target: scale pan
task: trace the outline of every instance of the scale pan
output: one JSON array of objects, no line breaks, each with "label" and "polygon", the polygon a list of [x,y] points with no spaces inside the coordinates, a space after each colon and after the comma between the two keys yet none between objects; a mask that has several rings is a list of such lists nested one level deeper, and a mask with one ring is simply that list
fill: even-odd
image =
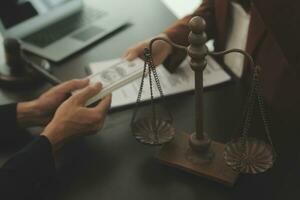
[{"label": "scale pan", "polygon": [[161,145],[169,142],[174,138],[175,134],[175,129],[171,124],[171,123],[166,120],[157,119],[154,124],[154,122],[152,119],[148,118],[144,118],[138,120],[132,124],[132,128],[133,134],[138,141],[144,144],[155,145]]},{"label": "scale pan", "polygon": [[272,167],[274,163],[275,157],[274,153],[271,146],[263,141],[252,138],[246,138],[244,145],[242,140],[244,139],[240,138],[236,140],[231,142],[225,145],[224,157],[226,164],[232,168],[232,169],[242,173],[253,174],[261,173],[266,171]]}]

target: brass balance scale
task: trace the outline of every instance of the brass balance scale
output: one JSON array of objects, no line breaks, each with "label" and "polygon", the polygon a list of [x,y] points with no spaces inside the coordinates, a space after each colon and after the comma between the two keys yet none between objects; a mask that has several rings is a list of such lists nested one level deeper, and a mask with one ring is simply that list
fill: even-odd
[{"label": "brass balance scale", "polygon": [[[255,65],[251,56],[246,52],[239,49],[233,49],[220,52],[209,52],[206,46],[207,37],[205,32],[206,24],[203,18],[196,16],[190,20],[188,25],[191,31],[188,37],[190,45],[187,47],[176,44],[169,40],[158,37],[151,40],[149,47],[145,49],[144,54],[145,60],[144,71],[137,100],[136,107],[132,118],[131,127],[134,135],[137,140],[142,143],[152,145],[160,145],[164,144],[157,157],[159,161],[167,164],[210,179],[229,186],[234,185],[240,173],[246,173],[253,174],[265,172],[272,167],[275,161],[276,155],[270,134],[270,124],[266,113],[264,99],[262,98],[259,80],[260,67]],[[206,56],[223,56],[230,53],[239,53],[243,55],[248,59],[253,70],[253,75],[252,84],[249,93],[245,111],[243,129],[240,137],[226,144],[211,140],[203,129],[203,71],[207,65]],[[190,66],[195,73],[195,120],[196,130],[193,134],[183,133],[177,133],[173,126],[171,114],[168,112],[168,119],[164,119],[157,115],[153,95],[153,90],[155,83],[162,99],[164,97],[163,92],[152,58],[152,49],[153,43],[159,40],[163,41],[176,48],[186,51],[191,59]],[[263,120],[268,142],[249,137],[249,128],[251,124],[256,103],[257,103]],[[152,109],[152,116],[137,118],[137,114],[141,101],[146,75],[149,80]]]}]

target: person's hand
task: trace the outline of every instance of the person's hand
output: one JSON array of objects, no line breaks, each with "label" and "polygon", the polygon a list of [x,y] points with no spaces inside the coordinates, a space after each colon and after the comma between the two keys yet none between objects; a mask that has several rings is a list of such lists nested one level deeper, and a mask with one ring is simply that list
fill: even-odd
[{"label": "person's hand", "polygon": [[[155,66],[156,66],[163,63],[168,56],[172,53],[172,48],[170,45],[163,41],[155,41],[153,44],[152,51],[153,61]],[[143,59],[144,48],[149,48],[149,44],[152,38],[145,41],[139,43],[133,47],[129,48],[125,53],[123,56],[126,60],[131,61],[138,57],[142,58]],[[163,37],[167,39],[168,39],[167,35],[165,34],[161,34],[157,36],[159,37]]]},{"label": "person's hand", "polygon": [[93,134],[100,130],[102,127],[108,110],[110,106],[111,100],[111,95],[104,98],[98,103],[98,105],[92,108],[85,107],[86,102],[101,91],[101,84],[95,84],[97,85],[87,87],[72,96],[61,105],[57,110],[52,120],[45,129],[42,134],[48,138],[53,147],[54,151],[61,147],[67,141],[76,137]]},{"label": "person's hand", "polygon": [[89,79],[81,79],[79,80],[72,80],[59,85],[51,89],[45,93],[41,95],[38,99],[28,102],[19,103],[17,106],[17,119],[20,126],[23,127],[45,125],[51,120],[56,110],[62,103],[64,101],[68,98],[73,91],[86,87],[89,83]]}]

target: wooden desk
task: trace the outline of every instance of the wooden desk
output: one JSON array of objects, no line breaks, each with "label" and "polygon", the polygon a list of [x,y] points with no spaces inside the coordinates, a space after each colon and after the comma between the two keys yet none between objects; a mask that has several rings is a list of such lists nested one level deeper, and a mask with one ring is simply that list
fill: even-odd
[{"label": "wooden desk", "polygon": [[[261,191],[252,189],[246,190],[247,186],[251,187],[251,180],[242,178],[238,183],[237,187],[230,189],[179,170],[162,165],[155,160],[154,156],[158,151],[160,147],[149,147],[136,142],[132,135],[129,125],[133,109],[126,109],[122,111],[110,113],[106,121],[106,125],[100,134],[82,139],[66,146],[59,155],[60,165],[58,172],[58,180],[55,188],[45,195],[46,199],[79,200],[102,199],[100,200],[140,199],[147,200],[160,199],[183,200],[181,199],[194,200],[206,199],[213,200],[224,200],[243,197],[244,200],[253,193],[260,193]],[[95,44],[62,63],[54,65],[54,74],[63,80],[86,76],[84,67],[90,62],[118,57],[130,46],[146,38],[157,34],[173,22],[176,18],[157,0],[146,0],[142,1],[136,0],[104,0],[100,1],[94,0],[99,7],[123,18],[129,16],[132,22],[132,26],[108,39]],[[241,88],[238,84],[232,83],[206,91],[204,98],[205,104],[205,130],[212,138],[225,142],[236,132],[241,114]],[[193,114],[194,104],[193,94],[186,94],[173,98],[167,98],[168,104],[173,114],[177,130],[194,131],[194,118]],[[31,90],[15,92],[0,90],[0,104],[16,101],[22,101],[35,98],[50,85],[45,84]],[[0,160],[4,160],[7,156],[2,155]]]}]

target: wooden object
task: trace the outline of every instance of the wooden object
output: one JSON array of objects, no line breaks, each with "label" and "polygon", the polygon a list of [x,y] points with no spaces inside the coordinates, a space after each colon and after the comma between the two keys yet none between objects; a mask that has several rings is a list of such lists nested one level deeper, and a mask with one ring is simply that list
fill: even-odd
[{"label": "wooden object", "polygon": [[234,171],[225,164],[224,157],[224,144],[212,141],[203,131],[203,71],[207,64],[205,57],[208,55],[208,50],[205,44],[207,38],[205,31],[206,24],[203,18],[197,16],[191,19],[189,23],[189,27],[191,31],[188,38],[190,45],[187,49],[188,54],[191,58],[190,65],[195,74],[195,109],[196,107],[195,118],[196,130],[193,134],[182,133],[177,135],[174,141],[164,146],[159,154],[157,158],[161,161],[168,164],[202,176],[219,182],[229,186],[233,186],[238,176],[238,173]]},{"label": "wooden object", "polygon": [[161,150],[157,156],[158,160],[167,165],[181,169],[199,176],[207,178],[230,187],[234,185],[238,177],[238,173],[225,164],[223,155],[224,149],[224,144],[213,141],[211,143],[210,148],[214,153],[214,158],[210,162],[206,163],[201,163],[202,159],[196,151],[192,150],[189,144],[189,140],[190,134],[186,133],[177,133],[176,137],[172,142],[168,144],[163,146]]},{"label": "wooden object", "polygon": [[49,82],[54,85],[61,83],[62,82],[48,72],[47,69],[50,69],[50,64],[45,60],[41,59],[39,64],[32,62],[24,57],[20,43],[15,39],[9,38],[4,40],[4,46],[6,62],[5,66],[1,66],[0,79],[0,86],[5,87],[11,87],[18,88],[26,86],[31,86],[44,79],[45,79]]}]

